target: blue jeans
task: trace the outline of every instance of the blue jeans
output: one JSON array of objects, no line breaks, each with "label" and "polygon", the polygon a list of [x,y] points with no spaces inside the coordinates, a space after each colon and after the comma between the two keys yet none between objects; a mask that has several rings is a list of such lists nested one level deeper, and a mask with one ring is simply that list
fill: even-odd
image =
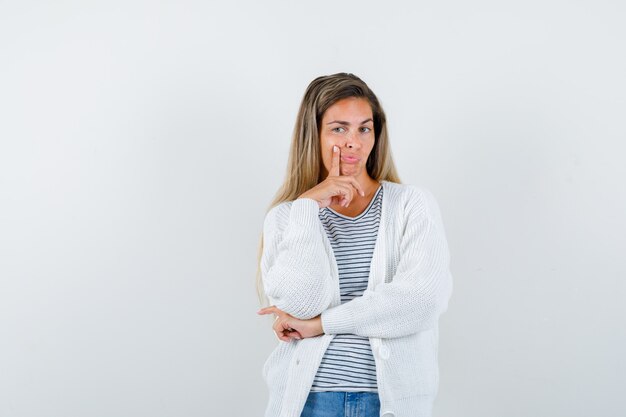
[{"label": "blue jeans", "polygon": [[380,413],[380,405],[378,393],[374,392],[309,392],[303,411],[300,417],[379,417]]}]

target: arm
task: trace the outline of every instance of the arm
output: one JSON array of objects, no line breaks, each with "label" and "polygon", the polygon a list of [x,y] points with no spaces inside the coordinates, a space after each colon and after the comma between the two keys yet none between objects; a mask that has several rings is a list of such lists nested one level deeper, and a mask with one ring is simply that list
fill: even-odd
[{"label": "arm", "polygon": [[333,294],[330,264],[323,242],[323,230],[319,222],[319,205],[314,199],[301,198],[293,201],[288,212],[282,207],[274,207],[266,216],[263,228],[263,251],[261,261],[261,275],[265,292],[276,307],[298,319],[307,319],[317,316],[331,304]]},{"label": "arm", "polygon": [[447,309],[448,300],[452,290],[452,278],[449,269],[449,252],[443,226],[436,202],[426,190],[421,198],[413,199],[408,209],[408,218],[401,241],[398,266],[392,281],[379,284],[372,290],[366,290],[361,297],[357,297],[350,301],[324,311],[321,316],[323,329],[326,334],[348,333],[369,337],[391,338],[404,336],[430,328],[437,322],[439,315]]}]

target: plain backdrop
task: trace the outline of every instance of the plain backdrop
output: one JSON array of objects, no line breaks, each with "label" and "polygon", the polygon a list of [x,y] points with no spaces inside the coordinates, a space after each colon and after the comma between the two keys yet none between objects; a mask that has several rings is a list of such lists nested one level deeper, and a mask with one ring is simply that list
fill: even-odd
[{"label": "plain backdrop", "polygon": [[272,317],[258,317],[255,281],[257,249],[266,208],[284,177],[292,127],[306,85],[318,75],[349,71],[362,77],[378,95],[387,113],[393,154],[403,182],[428,187],[439,201],[450,247],[455,288],[448,311],[441,317],[440,386],[434,417],[614,417],[626,415],[626,307],[626,186],[626,53],[626,7],[622,1],[442,1],[432,2],[329,1],[305,2],[275,1],[0,1],[0,417],[131,417],[262,416],[268,398],[260,368],[278,341],[271,330]]}]

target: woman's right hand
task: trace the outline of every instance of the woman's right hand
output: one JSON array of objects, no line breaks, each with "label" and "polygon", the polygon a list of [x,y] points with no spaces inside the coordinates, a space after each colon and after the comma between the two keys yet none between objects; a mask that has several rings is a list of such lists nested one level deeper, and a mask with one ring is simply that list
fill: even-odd
[{"label": "woman's right hand", "polygon": [[319,207],[323,208],[333,204],[339,204],[344,207],[347,207],[354,197],[354,193],[358,191],[361,196],[365,195],[363,188],[358,182],[354,176],[340,175],[340,149],[334,144],[329,174],[326,179],[301,195],[297,198],[310,198],[318,202]]}]

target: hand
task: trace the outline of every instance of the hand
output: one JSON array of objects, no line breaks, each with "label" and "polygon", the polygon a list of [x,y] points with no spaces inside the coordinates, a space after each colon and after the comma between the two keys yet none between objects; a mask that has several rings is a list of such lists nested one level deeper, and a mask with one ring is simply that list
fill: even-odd
[{"label": "hand", "polygon": [[321,323],[321,316],[319,315],[311,319],[305,320],[298,319],[279,309],[275,306],[270,306],[261,309],[256,313],[260,315],[276,313],[276,318],[273,325],[273,329],[276,335],[280,340],[288,342],[294,339],[298,339],[314,337],[319,335],[324,334]]},{"label": "hand", "polygon": [[297,198],[310,198],[316,200],[320,208],[323,208],[333,204],[339,204],[347,208],[354,196],[355,189],[361,196],[365,196],[365,192],[354,176],[340,174],[340,148],[334,145],[329,173],[326,179],[301,195]]}]

